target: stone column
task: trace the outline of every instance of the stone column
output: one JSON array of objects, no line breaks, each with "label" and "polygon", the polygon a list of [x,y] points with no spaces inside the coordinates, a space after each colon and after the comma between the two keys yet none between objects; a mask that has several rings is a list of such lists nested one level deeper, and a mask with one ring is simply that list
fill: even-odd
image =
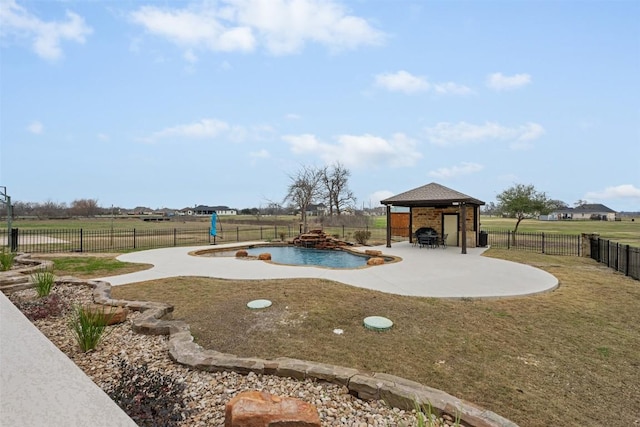
[{"label": "stone column", "polygon": [[597,238],[599,237],[599,233],[582,233],[581,236],[581,251],[582,257],[585,257],[590,258],[591,256],[591,239]]}]

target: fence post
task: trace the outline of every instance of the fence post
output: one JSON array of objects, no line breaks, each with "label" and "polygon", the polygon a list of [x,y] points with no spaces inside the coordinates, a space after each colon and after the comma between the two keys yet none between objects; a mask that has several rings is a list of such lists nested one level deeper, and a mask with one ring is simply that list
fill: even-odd
[{"label": "fence post", "polygon": [[507,248],[508,250],[510,249],[511,237],[511,232],[512,231],[508,230]]},{"label": "fence post", "polygon": [[83,230],[81,227],[80,232],[80,251],[82,254],[83,250]]},{"label": "fence post", "polygon": [[11,229],[10,242],[10,252],[17,252],[18,248],[19,234],[19,229],[17,228],[13,228]]},{"label": "fence post", "polygon": [[177,246],[177,231],[175,227],[173,231],[173,236],[174,240],[173,245],[174,247]]},{"label": "fence post", "polygon": [[345,239],[345,226],[343,223],[342,228],[342,238]]},{"label": "fence post", "polygon": [[134,227],[133,232],[133,249],[136,249],[136,230]]},{"label": "fence post", "polygon": [[274,240],[278,239],[278,236],[277,225],[274,225]]},{"label": "fence post", "polygon": [[260,240],[263,240],[263,228],[264,227],[260,226]]},{"label": "fence post", "polygon": [[237,225],[236,230],[236,240],[237,242],[241,241],[239,239],[239,228]]},{"label": "fence post", "polygon": [[625,276],[629,276],[629,272],[630,254],[630,245],[628,244],[626,245],[625,260]]},{"label": "fence post", "polygon": [[545,251],[545,235],[543,231],[542,233],[542,252],[544,255]]}]

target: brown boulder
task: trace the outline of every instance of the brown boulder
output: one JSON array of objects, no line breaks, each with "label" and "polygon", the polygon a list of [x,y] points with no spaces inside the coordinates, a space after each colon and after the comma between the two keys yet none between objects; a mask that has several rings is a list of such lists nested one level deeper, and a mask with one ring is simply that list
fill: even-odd
[{"label": "brown boulder", "polygon": [[239,394],[230,400],[225,406],[225,427],[320,427],[321,425],[317,409],[314,405],[294,398],[276,396],[262,391],[247,391]]},{"label": "brown boulder", "polygon": [[246,257],[248,256],[248,252],[245,250],[238,250],[235,255],[237,257]]},{"label": "brown boulder", "polygon": [[371,256],[377,257],[381,255],[382,253],[381,251],[377,250],[365,250],[365,254]]},{"label": "brown boulder", "polygon": [[90,311],[94,314],[103,316],[105,320],[107,325],[111,325],[121,323],[125,321],[127,317],[129,310],[125,307],[120,307],[108,306],[97,304],[86,304],[82,307],[87,311]]},{"label": "brown boulder", "polygon": [[269,253],[262,253],[258,255],[258,259],[266,261],[271,260],[271,254]]},{"label": "brown boulder", "polygon": [[367,265],[374,266],[376,265],[380,265],[384,264],[384,258],[378,257],[373,257],[367,260]]}]

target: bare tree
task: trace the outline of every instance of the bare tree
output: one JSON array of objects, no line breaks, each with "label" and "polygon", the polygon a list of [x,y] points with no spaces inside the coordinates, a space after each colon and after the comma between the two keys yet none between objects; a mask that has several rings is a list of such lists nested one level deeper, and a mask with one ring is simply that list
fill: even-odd
[{"label": "bare tree", "polygon": [[99,207],[97,199],[77,199],[72,202],[69,211],[70,214],[76,216],[92,217],[99,213],[100,208]]},{"label": "bare tree", "polygon": [[348,187],[348,180],[351,174],[349,170],[344,167],[339,161],[330,166],[324,167],[321,171],[321,178],[323,186],[324,197],[329,207],[329,214],[331,217],[334,213],[339,216],[344,209],[350,207],[354,206],[356,202],[356,198]]},{"label": "bare tree", "polygon": [[68,208],[65,202],[59,203],[49,200],[45,202],[36,205],[35,210],[35,214],[40,218],[62,218],[68,216]]},{"label": "bare tree", "polygon": [[294,174],[289,176],[291,181],[288,188],[287,194],[284,199],[284,203],[288,201],[300,211],[303,224],[303,229],[305,233],[308,231],[307,220],[307,213],[308,207],[318,199],[321,195],[321,188],[322,170],[314,167],[304,166]]}]

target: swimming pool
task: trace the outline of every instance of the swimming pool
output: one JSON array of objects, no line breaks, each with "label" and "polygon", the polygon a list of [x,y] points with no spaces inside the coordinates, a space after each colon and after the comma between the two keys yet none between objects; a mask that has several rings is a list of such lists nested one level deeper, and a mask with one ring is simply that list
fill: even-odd
[{"label": "swimming pool", "polygon": [[357,255],[344,250],[324,250],[298,247],[294,246],[259,246],[245,249],[250,256],[257,256],[262,253],[270,253],[272,261],[276,263],[294,265],[307,265],[343,269],[356,268],[365,266],[369,257]]}]

